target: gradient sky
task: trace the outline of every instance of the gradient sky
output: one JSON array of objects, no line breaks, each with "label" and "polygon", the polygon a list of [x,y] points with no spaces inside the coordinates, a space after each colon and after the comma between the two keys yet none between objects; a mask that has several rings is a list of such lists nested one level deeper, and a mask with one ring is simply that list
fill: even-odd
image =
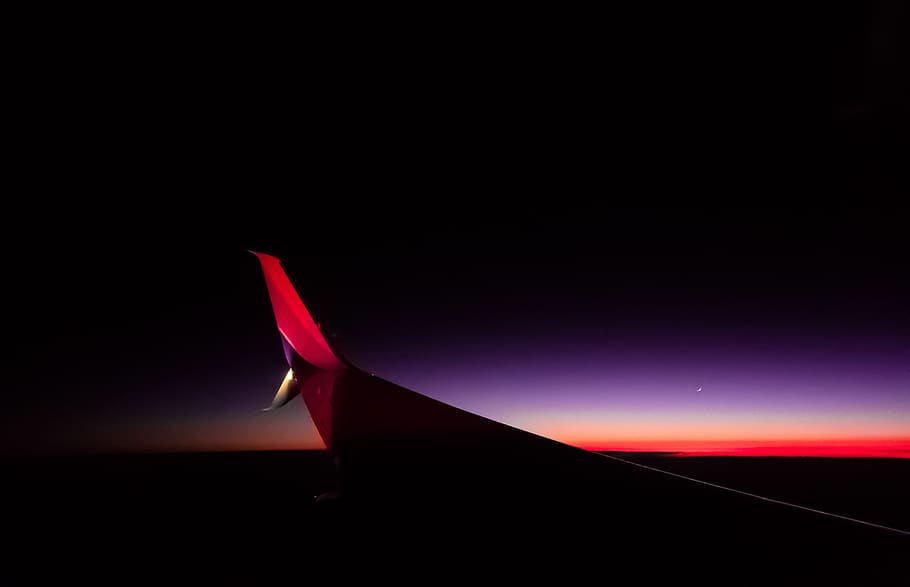
[{"label": "gradient sky", "polygon": [[314,228],[312,243],[257,233],[209,233],[155,249],[129,231],[120,232],[122,247],[115,256],[83,256],[84,247],[22,265],[32,289],[18,361],[22,417],[15,448],[59,450],[208,450],[322,447],[302,401],[274,413],[263,413],[286,370],[259,267],[236,241],[282,256],[288,274],[333,342],[356,364],[392,381],[476,413],[553,438],[592,449],[681,451],[714,454],[788,454],[910,456],[910,379],[906,271],[899,263],[905,238],[891,213],[835,207],[811,210],[776,209],[582,208],[491,216],[482,221],[462,212],[434,219],[418,229],[404,222],[357,225],[357,238],[325,251],[332,230]]},{"label": "gradient sky", "polygon": [[395,59],[371,62],[370,53],[335,42],[306,60],[265,43],[170,52],[155,46],[142,56],[101,46],[86,60],[54,52],[33,73],[41,83],[17,88],[38,113],[27,117],[9,164],[24,178],[11,187],[3,219],[5,368],[2,451],[317,447],[320,443],[301,403],[271,415],[257,411],[268,403],[287,369],[252,248],[278,256],[312,312],[342,351],[362,367],[418,391],[504,422],[588,447],[639,450],[771,450],[791,454],[905,454],[910,444],[910,291],[906,159],[908,66],[898,24],[899,3],[883,2],[859,12],[848,7],[829,10],[826,26],[767,10],[721,28],[699,14],[643,34],[635,27],[616,26],[597,49],[570,46],[559,58],[546,43],[511,48],[498,59],[456,48],[442,56],[403,46]]}]

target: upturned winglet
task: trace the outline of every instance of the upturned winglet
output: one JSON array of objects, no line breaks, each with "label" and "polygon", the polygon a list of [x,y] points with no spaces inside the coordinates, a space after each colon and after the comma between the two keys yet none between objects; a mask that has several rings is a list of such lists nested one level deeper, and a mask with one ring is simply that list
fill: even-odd
[{"label": "upturned winglet", "polygon": [[281,266],[280,260],[267,254],[249,251],[259,259],[265,279],[278,329],[284,339],[303,360],[320,369],[333,371],[346,368],[344,363],[335,355],[297,293]]}]

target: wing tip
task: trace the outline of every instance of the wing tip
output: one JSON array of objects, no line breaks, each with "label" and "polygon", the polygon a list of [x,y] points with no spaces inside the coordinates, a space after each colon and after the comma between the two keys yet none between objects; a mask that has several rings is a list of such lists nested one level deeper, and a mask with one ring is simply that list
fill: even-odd
[{"label": "wing tip", "polygon": [[279,263],[282,262],[278,258],[268,254],[255,251],[251,249],[244,249],[249,253],[257,257],[261,261],[266,260],[264,259],[272,260]]}]

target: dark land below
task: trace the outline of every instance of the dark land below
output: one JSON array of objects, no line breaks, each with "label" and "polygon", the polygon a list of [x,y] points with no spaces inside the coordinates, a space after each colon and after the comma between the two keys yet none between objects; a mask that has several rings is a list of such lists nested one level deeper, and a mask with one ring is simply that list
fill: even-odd
[{"label": "dark land below", "polygon": [[[548,499],[516,497],[508,503],[485,499],[482,478],[473,495],[451,494],[428,500],[416,495],[410,508],[409,487],[400,487],[401,500],[368,510],[348,507],[344,499],[331,499],[336,488],[333,465],[325,451],[264,452],[10,457],[5,459],[4,574],[15,579],[12,584],[58,578],[129,583],[144,580],[180,583],[222,577],[247,584],[300,583],[361,577],[366,583],[385,579],[433,583],[455,578],[502,582],[532,579],[605,584],[646,584],[671,580],[717,584],[803,584],[815,580],[833,584],[902,584],[910,554],[910,537],[772,504],[759,504],[762,513],[734,522],[737,536],[725,535],[730,510],[712,508],[710,493],[690,511],[665,514],[673,496],[644,491],[638,498],[615,500],[609,486],[595,492],[560,491],[557,483]],[[910,460],[768,457],[680,457],[649,453],[612,453],[626,460],[772,498],[904,530],[910,529]],[[754,507],[745,497],[743,509]]]}]

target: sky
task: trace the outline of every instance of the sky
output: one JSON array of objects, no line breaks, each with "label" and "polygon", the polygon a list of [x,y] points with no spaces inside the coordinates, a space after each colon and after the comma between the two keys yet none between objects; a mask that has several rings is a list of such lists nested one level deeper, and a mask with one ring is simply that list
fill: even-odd
[{"label": "sky", "polygon": [[345,235],[336,235],[336,222],[302,233],[207,231],[153,247],[129,228],[121,232],[117,254],[78,246],[45,260],[27,259],[29,315],[19,344],[20,410],[18,447],[29,450],[128,451],[314,449],[324,446],[301,401],[275,412],[263,413],[287,370],[258,263],[237,241],[282,257],[286,271],[333,344],[358,366],[413,390],[507,424],[590,449],[725,454],[856,456],[910,456],[910,354],[906,272],[901,264],[907,239],[892,209],[854,209],[849,207],[716,209],[587,206],[478,215],[474,208],[442,214],[421,224],[370,214]]},{"label": "sky", "polygon": [[263,414],[286,369],[259,269],[248,248],[276,255],[334,345],[359,366],[416,391],[497,420],[587,448],[749,454],[906,455],[910,446],[910,301],[905,164],[898,154],[909,103],[893,2],[877,2],[860,14],[832,8],[828,28],[815,26],[816,15],[749,14],[737,29],[698,29],[713,18],[650,26],[646,44],[633,28],[612,31],[606,48],[569,50],[565,60],[532,43],[504,61],[485,51],[433,55],[392,45],[378,53],[335,44],[308,63],[266,44],[204,55],[175,38],[173,50],[114,52],[100,46],[48,57],[40,82],[22,87],[35,115],[9,163],[24,176],[10,195],[3,234],[7,373],[2,450],[8,452],[316,448],[322,445],[302,404]]}]

